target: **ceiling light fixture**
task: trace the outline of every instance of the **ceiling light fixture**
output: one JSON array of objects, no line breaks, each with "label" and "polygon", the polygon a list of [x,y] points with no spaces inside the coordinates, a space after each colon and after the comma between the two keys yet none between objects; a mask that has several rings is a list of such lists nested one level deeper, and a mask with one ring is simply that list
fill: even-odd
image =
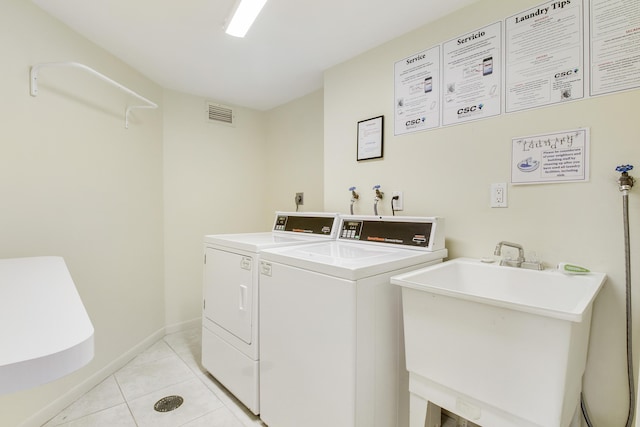
[{"label": "ceiling light fixture", "polygon": [[265,4],[267,0],[238,0],[235,5],[231,15],[231,19],[228,19],[225,31],[228,34],[237,37],[244,37],[260,12]]}]

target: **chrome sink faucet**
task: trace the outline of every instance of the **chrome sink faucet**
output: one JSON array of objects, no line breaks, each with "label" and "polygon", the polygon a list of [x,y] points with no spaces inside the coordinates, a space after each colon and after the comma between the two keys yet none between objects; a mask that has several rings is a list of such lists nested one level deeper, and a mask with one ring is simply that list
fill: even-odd
[{"label": "chrome sink faucet", "polygon": [[502,251],[502,247],[506,246],[518,249],[518,258],[514,260],[509,258],[503,258],[500,263],[501,266],[508,266],[513,267],[530,269],[537,270],[543,270],[544,268],[541,262],[537,260],[533,260],[529,261],[525,260],[524,251],[522,245],[505,241],[500,241],[496,246],[494,251],[494,255],[500,256]]},{"label": "chrome sink faucet", "polygon": [[522,246],[518,244],[505,241],[500,241],[496,246],[494,251],[494,255],[499,256],[501,255],[502,247],[506,246],[518,249],[518,259],[514,260],[507,258],[503,258],[500,263],[501,266],[521,267],[522,263],[525,261],[524,254],[524,250]]}]

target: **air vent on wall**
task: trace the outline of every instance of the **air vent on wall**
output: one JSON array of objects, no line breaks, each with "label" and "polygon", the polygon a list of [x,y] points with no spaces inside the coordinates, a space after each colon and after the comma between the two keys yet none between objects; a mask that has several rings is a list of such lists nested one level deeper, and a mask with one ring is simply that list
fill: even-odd
[{"label": "air vent on wall", "polygon": [[234,125],[234,113],[232,108],[223,105],[207,102],[207,107],[208,121],[213,123],[217,123],[230,125]]}]

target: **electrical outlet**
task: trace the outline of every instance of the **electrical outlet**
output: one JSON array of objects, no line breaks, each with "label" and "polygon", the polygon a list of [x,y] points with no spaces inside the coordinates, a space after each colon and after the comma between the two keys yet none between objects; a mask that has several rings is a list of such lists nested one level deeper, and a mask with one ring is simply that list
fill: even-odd
[{"label": "electrical outlet", "polygon": [[504,208],[508,207],[507,198],[507,183],[495,183],[491,184],[490,199],[490,207],[495,208]]},{"label": "electrical outlet", "polygon": [[296,205],[304,205],[304,193],[302,192],[298,192],[295,197]]},{"label": "electrical outlet", "polygon": [[[403,192],[401,191],[393,191],[392,194],[392,199],[393,209],[396,211],[402,211],[403,209],[403,200],[404,202],[403,196]],[[395,197],[399,197],[396,201]]]}]

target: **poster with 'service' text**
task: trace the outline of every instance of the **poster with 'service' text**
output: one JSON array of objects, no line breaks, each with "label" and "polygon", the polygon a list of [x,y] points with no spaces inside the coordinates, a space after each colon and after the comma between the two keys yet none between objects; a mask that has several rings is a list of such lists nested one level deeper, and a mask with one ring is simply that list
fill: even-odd
[{"label": "poster with 'service' text", "polygon": [[640,5],[638,0],[590,0],[590,39],[591,61],[590,68],[591,86],[591,96],[601,95],[640,87]]},{"label": "poster with 'service' text", "polygon": [[470,33],[458,37],[443,44],[443,68],[442,107],[443,125],[451,125],[498,115],[501,115],[502,47],[502,26],[501,21]]},{"label": "poster with 'service' text", "polygon": [[540,107],[571,100],[584,98],[584,40],[582,0],[558,0],[545,3],[517,14],[506,19],[505,30],[506,47],[505,96],[507,113],[532,108]]},{"label": "poster with 'service' text", "polygon": [[438,127],[440,123],[440,102],[439,98],[440,76],[440,46],[423,51],[399,61],[394,64],[395,92],[395,118],[394,135],[400,135]]}]

